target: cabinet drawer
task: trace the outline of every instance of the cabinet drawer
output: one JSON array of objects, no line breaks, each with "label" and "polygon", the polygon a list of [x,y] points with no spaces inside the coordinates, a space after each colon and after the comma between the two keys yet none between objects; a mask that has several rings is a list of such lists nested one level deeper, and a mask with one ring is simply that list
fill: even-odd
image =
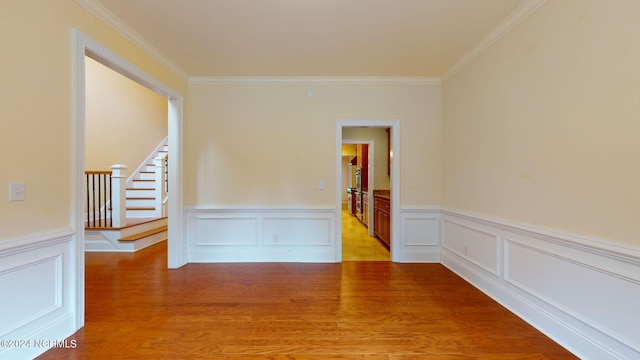
[{"label": "cabinet drawer", "polygon": [[390,201],[386,199],[376,197],[375,199],[374,206],[385,212],[390,212]]}]

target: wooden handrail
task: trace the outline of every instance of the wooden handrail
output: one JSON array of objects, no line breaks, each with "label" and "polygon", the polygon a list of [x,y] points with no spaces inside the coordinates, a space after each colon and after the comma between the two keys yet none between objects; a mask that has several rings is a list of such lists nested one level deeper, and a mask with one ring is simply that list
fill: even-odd
[{"label": "wooden handrail", "polygon": [[112,174],[112,171],[85,171],[85,174],[89,175],[93,175],[95,174],[97,175]]}]

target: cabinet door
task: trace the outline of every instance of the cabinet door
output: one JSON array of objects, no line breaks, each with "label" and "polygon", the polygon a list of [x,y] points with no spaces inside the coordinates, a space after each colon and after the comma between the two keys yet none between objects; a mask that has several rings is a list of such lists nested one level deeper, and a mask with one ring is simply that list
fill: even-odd
[{"label": "cabinet door", "polygon": [[363,194],[362,201],[363,222],[365,226],[368,226],[368,222],[369,218],[368,213],[369,215],[368,206],[368,195]]},{"label": "cabinet door", "polygon": [[386,212],[382,212],[382,228],[383,240],[389,247],[390,245],[390,213]]},{"label": "cabinet door", "polygon": [[379,239],[382,235],[381,229],[382,217],[382,213],[381,211],[378,207],[374,207],[374,225],[373,223],[374,229],[374,233]]}]

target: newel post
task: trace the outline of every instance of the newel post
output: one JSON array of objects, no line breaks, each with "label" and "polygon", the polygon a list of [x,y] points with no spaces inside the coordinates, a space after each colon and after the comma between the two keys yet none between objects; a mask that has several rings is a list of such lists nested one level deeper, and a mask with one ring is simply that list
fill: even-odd
[{"label": "newel post", "polygon": [[164,217],[163,205],[163,201],[166,195],[164,183],[165,163],[163,156],[159,156],[154,159],[155,175],[155,217]]},{"label": "newel post", "polygon": [[127,166],[120,164],[111,165],[112,173],[112,198],[111,202],[112,214],[112,227],[122,227],[126,225],[126,180],[127,176],[126,172]]}]

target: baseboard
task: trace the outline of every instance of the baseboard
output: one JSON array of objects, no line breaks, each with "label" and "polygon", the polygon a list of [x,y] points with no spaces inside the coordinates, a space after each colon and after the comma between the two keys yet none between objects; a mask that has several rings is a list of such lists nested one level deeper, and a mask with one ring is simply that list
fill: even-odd
[{"label": "baseboard", "polygon": [[640,294],[640,249],[636,246],[623,244],[540,228],[453,210],[444,209],[442,221],[442,263],[507,308],[582,359],[623,359],[640,358],[640,332],[637,304]]},{"label": "baseboard", "polygon": [[75,332],[75,316],[76,306],[74,294],[76,290],[74,265],[72,261],[75,250],[73,243],[73,232],[67,228],[50,232],[34,234],[15,239],[3,240],[0,245],[0,288],[2,292],[0,299],[0,339],[4,344],[0,349],[0,358],[32,358],[37,356]]}]

